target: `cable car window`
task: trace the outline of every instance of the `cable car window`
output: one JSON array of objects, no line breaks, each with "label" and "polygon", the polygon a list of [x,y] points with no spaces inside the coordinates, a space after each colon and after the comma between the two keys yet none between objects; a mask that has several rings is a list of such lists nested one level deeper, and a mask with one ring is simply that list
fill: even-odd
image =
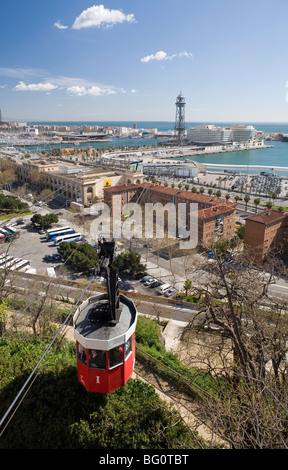
[{"label": "cable car window", "polygon": [[86,351],[80,343],[78,343],[78,359],[86,365]]},{"label": "cable car window", "polygon": [[106,351],[96,350],[89,350],[89,366],[90,368],[101,369],[106,369]]},{"label": "cable car window", "polygon": [[111,368],[122,363],[123,361],[123,346],[119,346],[109,351],[109,368]]},{"label": "cable car window", "polygon": [[125,359],[126,359],[132,350],[131,338],[131,336],[125,344]]}]

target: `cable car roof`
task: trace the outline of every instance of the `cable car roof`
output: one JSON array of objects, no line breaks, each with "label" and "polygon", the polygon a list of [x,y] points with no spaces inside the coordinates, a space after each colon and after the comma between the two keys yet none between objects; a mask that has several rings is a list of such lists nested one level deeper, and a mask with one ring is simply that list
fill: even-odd
[{"label": "cable car roof", "polygon": [[130,336],[135,331],[137,312],[133,302],[127,297],[120,295],[120,305],[122,309],[118,323],[112,323],[104,319],[101,313],[101,303],[107,299],[107,294],[101,294],[90,298],[84,302],[77,310],[73,319],[75,339],[81,343],[83,347],[94,349],[108,350],[121,344],[125,343]]}]

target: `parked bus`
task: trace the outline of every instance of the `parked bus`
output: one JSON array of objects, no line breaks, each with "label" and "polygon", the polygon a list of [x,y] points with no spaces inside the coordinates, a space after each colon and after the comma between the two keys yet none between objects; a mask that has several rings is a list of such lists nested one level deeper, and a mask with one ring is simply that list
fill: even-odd
[{"label": "parked bus", "polygon": [[20,258],[16,258],[16,259],[12,257],[12,260],[11,260],[7,262],[7,259],[6,262],[4,266],[1,266],[1,268],[8,269],[8,268],[12,269],[14,265],[15,265],[21,260]]},{"label": "parked bus", "polygon": [[61,243],[64,242],[81,241],[82,239],[82,237],[80,233],[75,233],[73,234],[60,236],[55,239],[54,241],[54,245],[57,246]]},{"label": "parked bus", "polygon": [[52,232],[48,235],[47,236],[47,241],[52,241],[57,237],[64,235],[67,235],[75,233],[75,230],[70,228],[69,229],[59,230]]},{"label": "parked bus", "polygon": [[10,231],[7,230],[2,227],[0,227],[0,233],[2,233],[5,237],[5,241],[8,241],[9,242],[14,239],[16,235]]},{"label": "parked bus", "polygon": [[9,225],[5,225],[4,227],[5,229],[13,234],[15,234],[15,235],[19,233],[19,232],[20,231],[15,228]]},{"label": "parked bus", "polygon": [[45,231],[48,236],[50,233],[62,230],[66,230],[71,228],[68,226],[66,227],[60,227],[56,228],[56,227],[52,229],[48,230]]},{"label": "parked bus", "polygon": [[16,263],[11,269],[14,270],[18,271],[22,270],[28,266],[30,265],[30,261],[28,260],[22,259]]},{"label": "parked bus", "polygon": [[7,263],[13,259],[13,256],[5,256],[1,259],[0,260],[0,267],[6,263]]}]

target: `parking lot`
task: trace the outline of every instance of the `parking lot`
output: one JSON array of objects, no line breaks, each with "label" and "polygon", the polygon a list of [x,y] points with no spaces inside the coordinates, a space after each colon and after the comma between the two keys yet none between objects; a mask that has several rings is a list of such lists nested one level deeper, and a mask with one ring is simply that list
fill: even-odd
[{"label": "parking lot", "polygon": [[23,217],[24,224],[15,226],[19,232],[19,236],[9,244],[2,245],[0,248],[0,252],[6,253],[16,258],[21,258],[30,261],[30,267],[35,269],[37,274],[42,275],[47,275],[47,268],[54,266],[61,265],[61,261],[54,259],[50,261],[44,260],[44,258],[47,254],[51,256],[55,253],[57,253],[57,247],[53,245],[53,242],[46,242],[46,234],[40,234],[36,229],[29,227],[31,216]]},{"label": "parking lot", "polygon": [[119,269],[119,288],[127,292],[137,292],[142,293],[148,295],[162,295],[166,297],[174,297],[178,291],[167,281],[161,280],[153,276],[146,273],[142,273],[131,275]]}]

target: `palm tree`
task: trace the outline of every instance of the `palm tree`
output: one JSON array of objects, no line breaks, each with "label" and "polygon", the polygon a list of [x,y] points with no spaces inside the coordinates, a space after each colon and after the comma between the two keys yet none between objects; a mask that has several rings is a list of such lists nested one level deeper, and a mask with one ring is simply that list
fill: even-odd
[{"label": "palm tree", "polygon": [[184,287],[186,294],[187,297],[188,293],[192,288],[192,283],[190,279],[187,279],[185,282],[183,287]]},{"label": "palm tree", "polygon": [[229,201],[230,197],[231,197],[229,193],[228,192],[225,196],[226,200]]},{"label": "palm tree", "polygon": [[274,192],[272,192],[271,197],[273,200],[273,206],[275,202],[275,201],[277,198],[277,194]]},{"label": "palm tree", "polygon": [[260,203],[260,198],[255,198],[257,199],[253,199],[255,200],[253,201],[256,207],[256,214],[257,212],[257,207]]},{"label": "palm tree", "polygon": [[208,193],[210,196],[213,194],[213,189],[209,188]]},{"label": "palm tree", "polygon": [[250,196],[247,194],[245,194],[244,200],[246,204],[245,209],[246,210],[247,210],[247,206],[249,201],[250,201]]},{"label": "palm tree", "polygon": [[205,190],[202,186],[199,191],[201,195],[202,194],[206,191]]},{"label": "palm tree", "polygon": [[269,209],[271,209],[273,205],[271,201],[269,201],[266,203],[266,207]]},{"label": "palm tree", "polygon": [[236,202],[237,204],[238,202],[240,199],[240,198],[237,194],[234,198],[234,199]]},{"label": "palm tree", "polygon": [[220,198],[222,194],[220,190],[217,190],[216,195],[217,198]]}]

